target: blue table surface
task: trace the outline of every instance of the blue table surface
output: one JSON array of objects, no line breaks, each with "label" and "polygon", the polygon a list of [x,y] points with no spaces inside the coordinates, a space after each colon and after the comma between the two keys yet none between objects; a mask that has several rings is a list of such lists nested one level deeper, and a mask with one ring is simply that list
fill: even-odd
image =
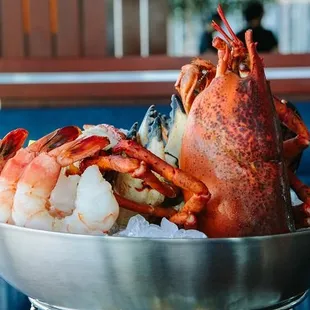
[{"label": "blue table surface", "polygon": [[[30,139],[36,139],[45,134],[52,131],[56,128],[68,125],[75,125],[107,123],[115,125],[115,126],[128,129],[136,121],[141,121],[146,111],[146,107],[128,106],[124,107],[120,106],[115,107],[104,106],[106,107],[62,108],[28,109],[0,110],[0,137],[4,136],[9,131],[18,127],[26,128],[30,133]],[[11,287],[0,279],[0,310],[7,310],[11,309],[18,310],[30,310],[30,305],[26,297]],[[310,150],[307,150],[304,154],[298,173],[301,179],[310,185]],[[296,105],[304,120],[310,129],[310,103],[299,102]],[[157,109],[162,113],[168,114],[170,110],[169,105],[158,104]],[[310,299],[308,299],[295,309],[302,310],[310,309]]]}]

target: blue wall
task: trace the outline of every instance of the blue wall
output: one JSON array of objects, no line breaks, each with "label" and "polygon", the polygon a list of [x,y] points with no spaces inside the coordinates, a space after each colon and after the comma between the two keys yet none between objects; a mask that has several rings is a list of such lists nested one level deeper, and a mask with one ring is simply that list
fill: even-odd
[{"label": "blue wall", "polygon": [[[9,131],[17,127],[23,127],[30,131],[30,138],[36,139],[45,134],[52,131],[56,128],[69,125],[76,125],[81,126],[84,124],[95,124],[106,123],[111,124],[117,127],[128,128],[135,122],[137,121],[141,122],[144,115],[147,109],[147,106],[139,107],[126,107],[119,106],[115,107],[96,107],[78,108],[36,109],[0,110],[0,136],[4,135]],[[163,113],[170,113],[170,105],[158,105],[157,110]]]},{"label": "blue wall", "polygon": [[[45,109],[28,109],[0,110],[0,137],[2,137],[9,131],[15,128],[20,127],[27,129],[30,133],[30,139],[36,139],[47,133],[52,131],[56,128],[68,125],[75,125],[107,123],[114,125],[117,127],[128,128],[136,121],[141,122],[147,107],[122,107],[99,107],[77,108]],[[29,310],[30,306],[24,296],[23,296],[0,280],[0,310],[6,310],[10,309],[19,310]],[[310,185],[310,149],[305,152],[299,171],[300,177]],[[296,104],[296,106],[310,129],[310,104],[300,103]],[[168,115],[170,109],[169,105],[158,105],[157,110]],[[310,301],[306,300],[302,305],[298,307],[298,310],[303,310],[310,309]]]}]

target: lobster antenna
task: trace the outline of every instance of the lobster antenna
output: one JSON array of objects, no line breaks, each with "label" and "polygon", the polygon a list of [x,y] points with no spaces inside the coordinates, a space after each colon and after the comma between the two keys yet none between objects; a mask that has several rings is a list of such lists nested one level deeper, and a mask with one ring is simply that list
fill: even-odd
[{"label": "lobster antenna", "polygon": [[222,27],[217,24],[213,19],[211,24],[214,29],[224,36],[224,37],[228,42],[228,43],[232,45],[233,41],[225,32],[222,28]]},{"label": "lobster antenna", "polygon": [[228,30],[233,39],[233,41],[239,41],[239,40],[235,33],[230,26],[230,25],[226,18],[221,5],[219,3],[217,10],[218,13],[222,20],[224,24]]}]

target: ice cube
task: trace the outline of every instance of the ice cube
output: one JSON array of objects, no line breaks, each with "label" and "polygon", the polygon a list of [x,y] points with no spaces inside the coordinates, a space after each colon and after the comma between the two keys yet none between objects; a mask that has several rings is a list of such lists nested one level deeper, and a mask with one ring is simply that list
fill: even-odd
[{"label": "ice cube", "polygon": [[160,225],[150,224],[143,216],[139,215],[134,215],[136,216],[131,217],[127,225],[126,229],[115,234],[115,236],[139,237],[156,238],[174,238],[178,239],[183,238],[181,239],[188,238],[208,238],[205,234],[197,230],[190,230],[178,229],[177,225],[171,222],[165,218],[163,218]]},{"label": "ice cube", "polygon": [[207,236],[203,233],[197,230],[190,229],[192,230],[185,230],[184,233],[184,237],[182,238],[196,238],[194,239],[202,238],[206,238]]},{"label": "ice cube", "polygon": [[141,236],[145,230],[149,227],[149,224],[144,217],[140,215],[136,215],[136,216],[131,217],[129,221],[128,222],[126,229],[120,232],[119,234],[120,236],[124,236],[141,237]]},{"label": "ice cube", "polygon": [[143,233],[142,237],[157,238],[169,238],[169,237],[168,233],[162,230],[160,226],[154,224],[150,224],[149,227],[142,232]]},{"label": "ice cube", "polygon": [[293,190],[290,190],[292,205],[294,206],[302,204],[302,201],[301,201]]},{"label": "ice cube", "polygon": [[162,230],[169,236],[167,237],[173,237],[173,236],[178,230],[178,229],[177,225],[173,223],[165,218],[163,218],[160,225]]},{"label": "ice cube", "polygon": [[173,238],[180,238],[178,239],[182,238],[185,238],[185,230],[183,229],[178,230],[174,235]]},{"label": "ice cube", "polygon": [[207,236],[203,233],[197,230],[192,230],[194,229],[188,230],[180,229],[175,233],[174,238],[180,238],[184,239],[187,238],[196,239],[203,238],[207,238]]}]

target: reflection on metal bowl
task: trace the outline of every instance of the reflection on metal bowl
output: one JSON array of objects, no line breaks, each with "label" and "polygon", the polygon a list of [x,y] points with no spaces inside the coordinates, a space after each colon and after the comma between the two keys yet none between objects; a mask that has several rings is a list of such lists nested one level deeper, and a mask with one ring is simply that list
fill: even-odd
[{"label": "reflection on metal bowl", "polygon": [[172,309],[185,310],[198,309],[202,310],[225,309],[260,309],[268,307],[271,309],[292,298],[298,299],[310,288],[310,230],[283,235],[245,238],[219,239],[180,240],[87,236],[37,231],[0,223],[0,276],[16,288],[30,297],[59,308],[116,310],[117,309]]}]

